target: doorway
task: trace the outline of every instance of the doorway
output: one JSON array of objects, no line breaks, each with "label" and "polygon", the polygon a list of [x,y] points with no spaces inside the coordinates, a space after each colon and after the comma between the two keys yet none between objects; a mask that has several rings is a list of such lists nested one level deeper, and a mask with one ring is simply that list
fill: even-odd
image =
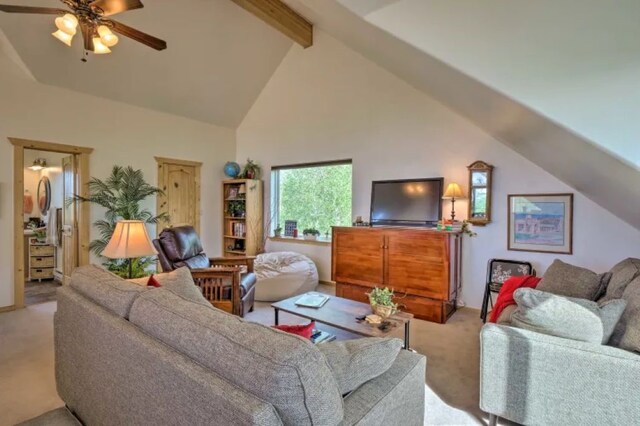
[{"label": "doorway", "polygon": [[14,309],[21,308],[26,305],[54,300],[56,287],[67,282],[75,267],[89,263],[89,208],[82,204],[65,202],[73,194],[86,195],[89,176],[89,156],[94,149],[75,146],[14,138],[8,138],[13,147],[14,176]]},{"label": "doorway", "polygon": [[[161,157],[155,157],[158,167],[158,187],[165,192],[157,197],[157,214],[167,213],[170,217],[169,226],[188,224],[193,226],[198,234],[200,233],[200,176],[202,163],[193,161],[173,159]],[[157,235],[163,230],[158,227]]]}]

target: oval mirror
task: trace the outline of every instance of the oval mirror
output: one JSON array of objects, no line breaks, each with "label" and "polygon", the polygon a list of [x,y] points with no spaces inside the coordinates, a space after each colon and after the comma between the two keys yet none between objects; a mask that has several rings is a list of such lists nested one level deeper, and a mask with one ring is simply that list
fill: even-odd
[{"label": "oval mirror", "polygon": [[40,179],[37,190],[37,196],[38,204],[40,211],[42,215],[46,215],[50,207],[51,201],[51,185],[49,179],[45,176]]}]

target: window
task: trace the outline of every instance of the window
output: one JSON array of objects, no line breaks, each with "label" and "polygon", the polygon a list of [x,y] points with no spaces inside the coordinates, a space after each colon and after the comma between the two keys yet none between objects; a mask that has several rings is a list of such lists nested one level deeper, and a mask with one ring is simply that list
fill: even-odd
[{"label": "window", "polygon": [[304,229],[313,228],[318,230],[322,236],[330,235],[332,226],[349,226],[352,221],[352,168],[351,159],[333,162],[272,167],[271,186],[272,229],[279,225],[284,229],[286,220],[297,220],[297,228],[301,237]]}]

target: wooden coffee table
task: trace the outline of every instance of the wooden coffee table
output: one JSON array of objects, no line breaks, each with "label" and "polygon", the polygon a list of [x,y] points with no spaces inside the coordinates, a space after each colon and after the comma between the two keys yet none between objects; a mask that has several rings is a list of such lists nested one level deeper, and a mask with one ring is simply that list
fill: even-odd
[{"label": "wooden coffee table", "polygon": [[356,334],[369,337],[386,337],[400,327],[404,325],[404,349],[410,349],[410,324],[413,314],[402,312],[398,312],[387,319],[392,325],[385,330],[379,330],[378,325],[370,324],[365,321],[357,321],[356,317],[372,314],[371,305],[331,295],[329,299],[321,308],[312,308],[299,306],[294,303],[303,295],[299,295],[273,304],[275,315],[275,324],[279,325],[279,312],[281,311],[321,323]]}]

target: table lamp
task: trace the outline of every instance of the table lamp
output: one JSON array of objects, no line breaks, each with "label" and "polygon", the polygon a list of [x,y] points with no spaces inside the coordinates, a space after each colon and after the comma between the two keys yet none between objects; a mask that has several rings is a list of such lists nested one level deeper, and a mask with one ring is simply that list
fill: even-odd
[{"label": "table lamp", "polygon": [[442,198],[445,199],[451,199],[452,208],[451,215],[451,221],[453,222],[455,219],[455,200],[458,199],[464,198],[464,195],[460,187],[457,183],[450,183],[447,187],[445,192]]},{"label": "table lamp", "polygon": [[112,236],[102,253],[102,256],[113,259],[128,259],[129,274],[129,278],[132,278],[132,269],[133,259],[143,257],[156,255],[157,251],[153,246],[146,229],[145,222],[138,220],[122,220],[117,222]]}]

